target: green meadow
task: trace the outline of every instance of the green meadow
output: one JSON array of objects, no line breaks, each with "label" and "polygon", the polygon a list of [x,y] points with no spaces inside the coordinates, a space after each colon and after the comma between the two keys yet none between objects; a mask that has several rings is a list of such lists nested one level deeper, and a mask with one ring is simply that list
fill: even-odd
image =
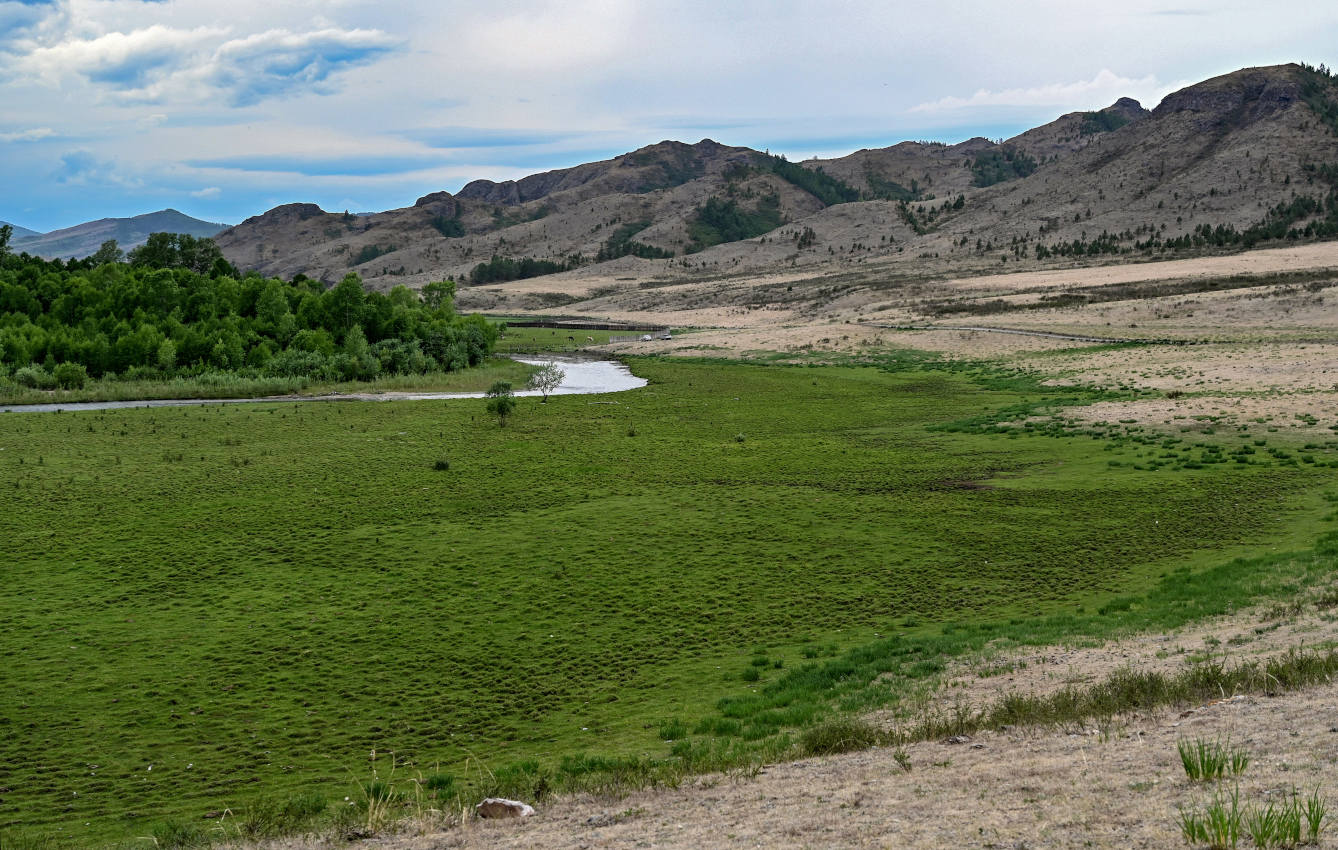
[{"label": "green meadow", "polygon": [[590,346],[607,344],[612,336],[641,335],[642,331],[629,330],[613,331],[560,328],[516,327],[508,326],[497,342],[494,352],[527,355],[539,353],[559,353],[580,351]]},{"label": "green meadow", "polygon": [[[1301,587],[1332,568],[1332,556],[1305,555],[1322,533],[1338,443],[1260,445],[1224,434],[1085,431],[1047,414],[1043,387],[923,364],[806,367],[639,358],[629,364],[650,386],[617,395],[525,399],[503,429],[479,401],[380,403],[279,403],[0,416],[0,538],[5,541],[0,617],[0,831],[5,845],[96,845],[183,834],[161,826],[301,797],[310,812],[333,810],[390,769],[462,795],[489,790],[541,793],[549,783],[647,759],[705,767],[750,753],[781,753],[803,730],[842,711],[901,704],[916,681],[942,668],[942,656],[985,645],[1094,636],[1120,628],[1165,626]],[[998,427],[1031,415],[1031,427]]]}]

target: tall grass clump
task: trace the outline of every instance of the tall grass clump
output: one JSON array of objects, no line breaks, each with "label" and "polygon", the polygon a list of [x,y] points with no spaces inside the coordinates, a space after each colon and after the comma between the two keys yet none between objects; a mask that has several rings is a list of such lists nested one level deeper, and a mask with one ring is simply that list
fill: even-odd
[{"label": "tall grass clump", "polygon": [[1186,843],[1193,845],[1205,845],[1212,850],[1226,850],[1237,847],[1241,838],[1244,813],[1240,806],[1239,789],[1234,789],[1228,794],[1224,795],[1219,792],[1202,810],[1196,809],[1192,810],[1180,809],[1178,818],[1182,836]]},{"label": "tall grass clump", "polygon": [[839,717],[819,723],[805,730],[800,737],[800,749],[806,755],[827,755],[866,749],[877,743],[880,737],[877,729],[867,722],[853,717]]},{"label": "tall grass clump", "polygon": [[1235,776],[1240,775],[1248,766],[1250,757],[1244,750],[1232,748],[1229,741],[1197,739],[1182,739],[1176,743],[1181,762],[1186,774],[1191,781],[1204,782],[1223,778],[1228,775]]}]

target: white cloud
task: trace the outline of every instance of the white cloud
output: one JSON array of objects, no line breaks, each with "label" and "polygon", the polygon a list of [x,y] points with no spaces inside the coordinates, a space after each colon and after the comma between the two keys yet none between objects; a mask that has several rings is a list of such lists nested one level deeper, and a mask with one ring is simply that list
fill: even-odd
[{"label": "white cloud", "polygon": [[399,46],[400,40],[380,30],[326,28],[318,31],[297,33],[282,29],[275,29],[228,41],[219,46],[202,75],[210,84],[229,93],[236,104],[247,104],[295,90],[327,91],[331,75],[344,68],[366,63]]},{"label": "white cloud", "polygon": [[0,47],[30,36],[36,31],[51,25],[52,18],[60,16],[60,8],[53,2],[10,2],[0,0]]},{"label": "white cloud", "polygon": [[192,197],[204,199],[212,199],[217,198],[222,194],[222,190],[218,187],[211,186],[194,191],[189,193]]},{"label": "white cloud", "polygon": [[14,67],[25,75],[58,87],[71,77],[82,77],[116,100],[132,102],[196,102],[219,94],[234,105],[249,105],[269,98],[307,91],[326,93],[333,89],[332,76],[343,69],[370,62],[401,44],[400,40],[378,30],[328,28],[300,33],[278,28],[229,39],[230,28],[206,26],[184,29],[155,24],[143,28],[88,37],[64,34],[54,44],[31,46],[15,60]]},{"label": "white cloud", "polygon": [[69,152],[61,156],[61,166],[49,176],[57,183],[80,186],[110,186],[126,188],[139,188],[144,185],[143,180],[137,177],[127,175],[120,170],[114,162],[99,159],[92,153],[86,150],[79,150]]},{"label": "white cloud", "polygon": [[55,135],[55,131],[48,127],[38,127],[25,130],[10,132],[0,132],[0,142],[30,142],[42,140]]},{"label": "white cloud", "polygon": [[597,63],[641,42],[632,32],[636,6],[628,0],[567,0],[556,2],[548,1],[522,7],[511,14],[480,17],[467,26],[459,45],[471,54],[472,60],[484,66],[519,72],[552,71],[582,67],[588,70],[599,67]]},{"label": "white cloud", "polygon": [[1104,107],[1120,97],[1129,96],[1143,101],[1143,105],[1150,108],[1178,85],[1161,85],[1153,74],[1139,79],[1122,77],[1104,68],[1090,80],[1065,83],[1054,83],[1033,87],[996,90],[980,89],[968,97],[951,96],[913,106],[909,111],[913,113],[943,113],[995,107],[1057,107],[1067,109],[1088,109]]},{"label": "white cloud", "polygon": [[121,90],[142,91],[190,63],[204,44],[225,34],[227,30],[205,27],[184,30],[155,25],[127,33],[113,32],[94,38],[69,38],[54,45],[35,48],[20,60],[19,67],[49,82],[56,82],[73,73]]}]

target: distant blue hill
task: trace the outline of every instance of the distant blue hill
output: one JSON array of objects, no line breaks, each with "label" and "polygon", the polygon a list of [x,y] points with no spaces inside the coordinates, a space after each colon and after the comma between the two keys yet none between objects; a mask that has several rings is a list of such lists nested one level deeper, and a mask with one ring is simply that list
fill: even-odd
[{"label": "distant blue hill", "polygon": [[39,236],[43,235],[40,232],[31,230],[11,223],[0,221],[0,227],[8,223],[12,228],[12,239],[16,240]]},{"label": "distant blue hill", "polygon": [[43,234],[15,226],[10,248],[12,252],[24,252],[49,259],[58,258],[83,258],[96,252],[106,240],[115,240],[121,249],[127,251],[145,243],[149,235],[156,232],[183,233],[198,237],[213,237],[229,225],[207,222],[185,215],[174,208],[127,218],[107,218],[53,231]]}]

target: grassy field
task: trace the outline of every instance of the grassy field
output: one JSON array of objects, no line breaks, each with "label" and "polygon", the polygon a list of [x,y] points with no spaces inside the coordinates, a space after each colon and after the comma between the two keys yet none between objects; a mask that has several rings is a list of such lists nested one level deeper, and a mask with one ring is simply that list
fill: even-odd
[{"label": "grassy field", "polygon": [[1286,589],[1332,563],[1278,555],[1314,545],[1338,444],[1256,446],[1222,434],[1154,435],[1127,429],[1096,433],[1047,417],[1036,385],[905,362],[886,369],[635,360],[649,387],[615,396],[524,400],[506,429],[485,413],[483,401],[263,405],[0,416],[0,536],[6,543],[0,634],[5,699],[0,700],[0,825],[8,848],[48,839],[81,847],[150,835],[171,844],[163,819],[198,825],[205,814],[303,794],[313,812],[352,795],[377,765],[456,787],[518,787],[556,764],[572,776],[615,758],[660,757],[707,763],[704,753],[785,747],[787,736],[837,709],[893,704],[901,697],[882,673],[895,668],[908,683],[943,666],[940,657],[994,640],[1047,639],[1178,620]]},{"label": "grassy field", "polygon": [[485,390],[496,380],[506,380],[521,389],[535,368],[498,355],[476,368],[453,372],[385,376],[369,381],[316,382],[307,378],[248,378],[226,373],[209,374],[196,378],[124,381],[113,378],[93,381],[78,390],[40,390],[23,387],[8,381],[0,381],[0,405],[69,403],[95,401],[131,401],[157,399],[253,398],[282,395],[313,395],[398,391],[442,392],[476,392]]},{"label": "grassy field", "polygon": [[579,351],[591,346],[607,344],[611,336],[624,336],[642,333],[634,330],[607,331],[595,330],[578,330],[562,328],[508,327],[496,345],[496,351],[500,353],[530,354],[553,352],[557,353]]}]

